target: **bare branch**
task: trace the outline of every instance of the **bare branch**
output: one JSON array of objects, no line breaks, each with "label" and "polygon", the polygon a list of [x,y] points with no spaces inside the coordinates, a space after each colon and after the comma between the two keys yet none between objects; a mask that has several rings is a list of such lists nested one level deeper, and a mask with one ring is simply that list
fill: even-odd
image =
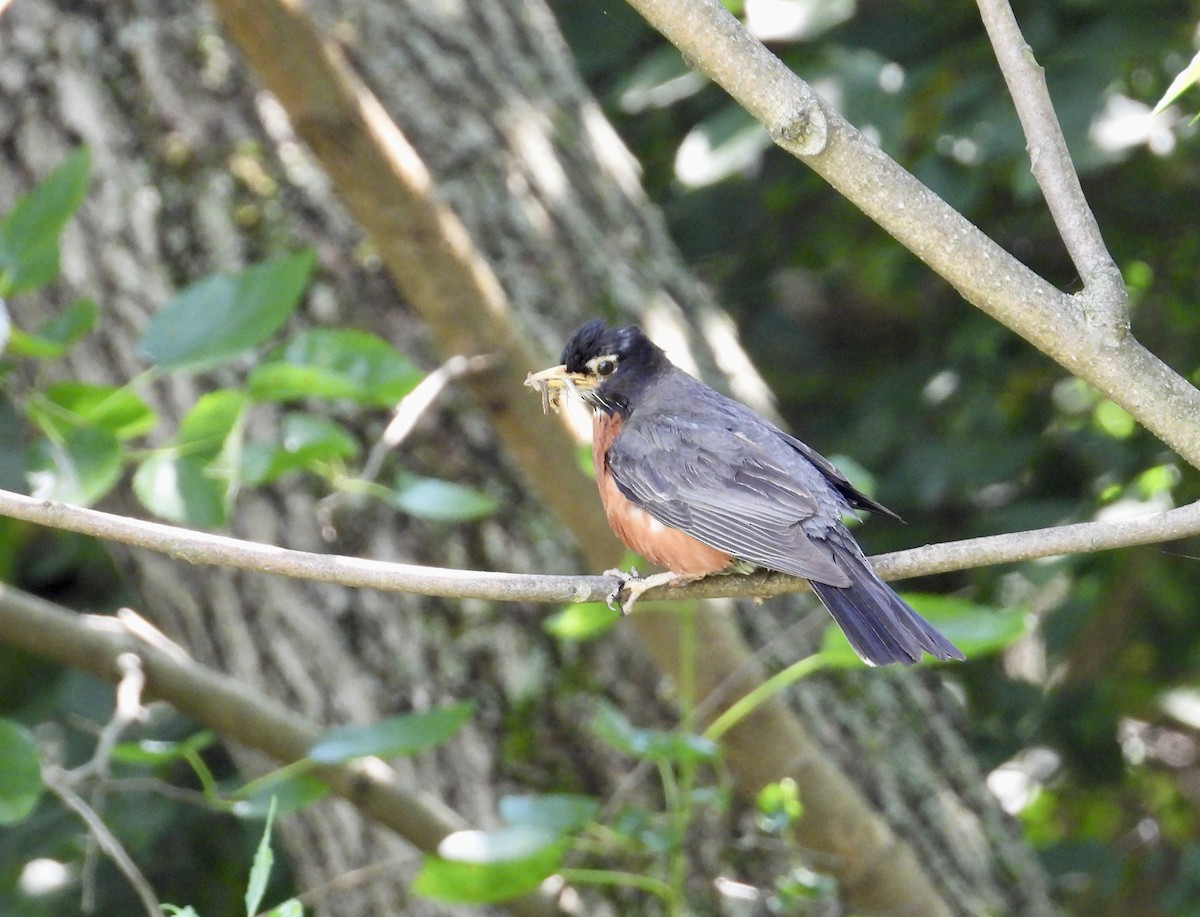
[{"label": "bare branch", "polygon": [[[0,515],[148,549],[184,560],[360,588],[454,598],[553,603],[604,601],[619,583],[614,576],[565,576],[473,571],[393,563],[353,557],[297,551],[0,491]],[[872,558],[874,566],[885,579],[899,579],[1070,553],[1086,553],[1165,541],[1200,533],[1200,502],[1134,519],[1085,523],[929,545]],[[769,571],[745,576],[712,577],[686,585],[659,587],[646,591],[647,600],[731,597],[766,597],[807,590],[806,580]]]},{"label": "bare branch", "polygon": [[1044,72],[1024,38],[1008,0],[977,0],[982,19],[994,49],[1027,140],[1032,170],[1070,255],[1084,283],[1089,305],[1096,320],[1104,324],[1110,334],[1119,337],[1127,333],[1129,323],[1127,294],[1121,274],[1106,248],[1097,222],[1086,200],[1049,94]]},{"label": "bare branch", "polygon": [[302,552],[78,507],[0,490],[0,514],[147,549],[193,563],[203,563],[349,586],[457,598],[479,598],[512,601],[594,601],[603,599],[617,585],[614,577],[549,576],[480,572],[391,563],[337,555]]},{"label": "bare branch", "polygon": [[100,732],[95,750],[88,762],[70,772],[71,779],[76,782],[93,778],[108,778],[112,751],[128,726],[144,718],[144,709],[140,703],[145,680],[140,659],[135,653],[124,653],[115,660],[119,675],[114,712]]},{"label": "bare branch", "polygon": [[[280,763],[303,759],[322,728],[263,695],[261,691],[144,642],[111,617],[83,616],[0,583],[0,641],[113,682],[122,676],[114,661],[124,653],[134,653],[141,659],[147,693],[161,699],[230,740],[261,751]],[[466,827],[462,818],[434,797],[404,785],[394,770],[378,758],[367,758],[343,765],[313,767],[311,773],[371,818],[393,830],[423,851],[434,852],[444,836]],[[60,793],[65,783],[51,773],[55,792],[84,818],[105,844],[111,836],[82,800],[66,787],[71,798]],[[559,912],[547,896],[531,895],[506,904],[514,914],[541,917]]]}]

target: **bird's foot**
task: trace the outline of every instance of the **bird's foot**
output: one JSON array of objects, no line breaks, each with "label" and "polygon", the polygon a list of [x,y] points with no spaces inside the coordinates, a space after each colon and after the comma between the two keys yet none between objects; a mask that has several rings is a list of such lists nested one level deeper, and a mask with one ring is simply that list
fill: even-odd
[{"label": "bird's foot", "polygon": [[619,582],[616,587],[606,598],[606,605],[611,610],[617,610],[617,604],[620,600],[621,594],[631,580],[639,579],[639,575],[636,567],[631,567],[628,573],[618,568],[611,568],[603,571],[603,576],[616,578]]},{"label": "bird's foot", "polygon": [[605,570],[603,575],[616,577],[619,581],[619,585],[607,598],[606,603],[610,609],[616,610],[616,603],[619,602],[622,614],[630,614],[634,605],[644,592],[659,586],[679,584],[693,579],[669,572],[663,572],[644,577],[640,576],[635,567],[627,573],[618,569]]}]

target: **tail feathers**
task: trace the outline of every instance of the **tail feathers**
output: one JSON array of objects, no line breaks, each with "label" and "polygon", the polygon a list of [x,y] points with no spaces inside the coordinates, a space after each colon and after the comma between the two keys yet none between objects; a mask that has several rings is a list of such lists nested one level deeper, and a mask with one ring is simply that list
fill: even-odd
[{"label": "tail feathers", "polygon": [[837,552],[837,562],[850,579],[849,587],[837,587],[817,582],[810,583],[815,592],[841,628],[856,653],[869,665],[883,665],[892,663],[913,664],[920,660],[923,651],[940,660],[964,660],[964,656],[952,643],[919,615],[876,575],[864,557],[843,550]]}]

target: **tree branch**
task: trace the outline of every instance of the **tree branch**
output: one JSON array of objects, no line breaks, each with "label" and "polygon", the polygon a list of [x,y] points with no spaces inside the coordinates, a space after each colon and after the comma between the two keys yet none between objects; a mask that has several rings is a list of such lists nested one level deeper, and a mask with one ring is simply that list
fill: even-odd
[{"label": "tree branch", "polygon": [[1127,293],[1120,271],[1105,246],[1099,226],[1087,202],[1052,103],[1043,70],[1023,36],[1008,0],[977,0],[981,16],[995,52],[1026,137],[1032,170],[1070,255],[1084,283],[1089,306],[1114,337],[1119,338],[1128,332],[1129,323]]},{"label": "tree branch", "polygon": [[[123,653],[134,653],[143,663],[146,693],[171,703],[177,709],[225,737],[285,763],[303,759],[322,728],[253,689],[137,637],[121,620],[109,617],[80,615],[0,583],[0,641],[115,683],[123,675],[117,661]],[[404,786],[394,770],[376,757],[341,765],[313,767],[312,774],[372,819],[389,828],[421,850],[434,853],[441,839],[466,827],[462,818],[435,798]],[[506,904],[514,914],[538,917],[560,913],[548,897],[533,895]],[[105,837],[89,820],[98,837]]]},{"label": "tree branch", "polygon": [[[1112,319],[1055,288],[1015,259],[872,143],[750,35],[718,0],[627,0],[684,55],[686,59],[720,85],[769,131],[776,143],[806,163],[849,200],[951,284],[968,300],[1113,400],[1195,467],[1200,467],[1200,392],[1127,334],[1114,335]],[[816,152],[799,125],[822,125],[824,141]]]},{"label": "tree branch", "polygon": [[[113,514],[0,490],[0,515],[156,551],[192,563],[202,563],[352,587],[452,598],[555,603],[604,601],[619,584],[614,576],[567,576],[474,571],[412,565],[293,550]],[[1200,502],[1183,507],[1128,520],[1091,522],[936,544],[877,556],[871,560],[883,578],[892,580],[1072,553],[1084,553],[1167,541],[1200,533]],[[647,600],[774,596],[808,590],[807,580],[772,572],[763,572],[742,576],[717,576],[680,586],[657,587],[646,592]]]}]

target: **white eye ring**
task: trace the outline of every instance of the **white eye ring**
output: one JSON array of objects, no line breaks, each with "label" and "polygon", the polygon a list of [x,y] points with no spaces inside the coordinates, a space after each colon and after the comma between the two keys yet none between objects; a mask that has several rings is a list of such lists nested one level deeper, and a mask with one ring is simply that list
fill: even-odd
[{"label": "white eye ring", "polygon": [[596,363],[595,370],[598,376],[607,376],[612,374],[616,369],[616,361],[609,359],[602,359]]}]

